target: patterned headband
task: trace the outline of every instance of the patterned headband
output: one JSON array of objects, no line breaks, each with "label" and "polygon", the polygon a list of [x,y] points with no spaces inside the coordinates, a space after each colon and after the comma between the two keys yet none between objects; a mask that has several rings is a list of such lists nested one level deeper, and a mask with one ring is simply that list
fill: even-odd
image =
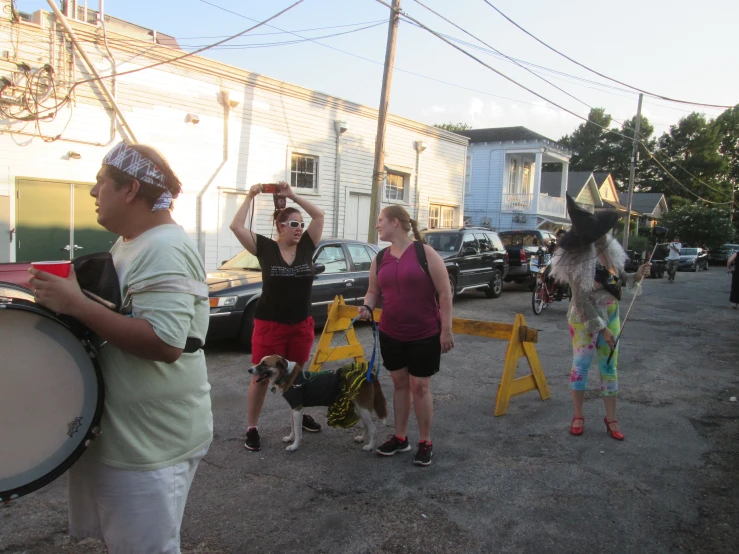
[{"label": "patterned headband", "polygon": [[125,142],[120,142],[103,159],[103,165],[109,165],[117,168],[138,181],[164,189],[164,191],[157,201],[152,209],[152,212],[170,209],[172,199],[172,194],[166,186],[164,182],[164,174],[154,162],[128,146]]}]

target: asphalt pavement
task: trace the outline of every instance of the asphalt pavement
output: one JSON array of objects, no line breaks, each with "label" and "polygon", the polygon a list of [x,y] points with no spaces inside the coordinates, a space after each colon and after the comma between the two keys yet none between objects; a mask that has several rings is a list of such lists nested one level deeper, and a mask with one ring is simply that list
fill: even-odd
[{"label": "asphalt pavement", "polygon": [[[507,284],[500,299],[486,299],[482,293],[463,294],[455,303],[454,317],[511,322],[518,311],[540,333],[536,347],[553,397],[542,402],[535,392],[512,398],[507,416],[492,416],[507,345],[504,341],[457,335],[455,349],[442,358],[442,371],[431,381],[434,396],[433,463],[428,469],[412,466],[413,452],[382,458],[364,451],[352,439],[357,431],[326,428],[323,408],[308,411],[325,427],[321,434],[306,434],[298,452],[287,453],[281,439],[289,430],[289,407],[279,396],[268,395],[261,422],[262,450],[254,454],[243,449],[249,357],[226,344],[212,345],[207,349],[215,422],[215,439],[195,478],[183,522],[182,543],[184,553],[307,552],[316,553],[639,552],[736,552],[739,535],[739,403],[729,400],[739,395],[739,311],[729,308],[729,279],[723,267],[713,267],[707,272],[678,273],[676,283],[647,279],[622,338],[619,366],[620,389],[618,419],[626,439],[620,443],[607,436],[595,365],[586,395],[584,436],[574,438],[568,432],[572,411],[568,382],[572,351],[566,321],[566,301],[553,303],[538,317],[531,312],[531,293],[523,286]],[[0,553],[105,552],[98,540],[72,541],[66,534],[66,476],[44,489],[0,508]],[[390,405],[389,427],[379,427],[379,440],[392,433],[392,384],[384,369],[380,379]],[[366,325],[358,333],[367,350],[371,345],[372,335]],[[408,438],[415,444],[419,435],[412,415]]]}]

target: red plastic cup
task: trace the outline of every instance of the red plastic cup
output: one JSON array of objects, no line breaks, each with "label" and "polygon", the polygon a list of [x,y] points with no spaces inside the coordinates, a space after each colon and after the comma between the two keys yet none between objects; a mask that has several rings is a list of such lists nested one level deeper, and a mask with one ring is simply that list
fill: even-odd
[{"label": "red plastic cup", "polygon": [[31,266],[40,271],[42,271],[64,278],[68,277],[70,273],[71,262],[67,260],[68,261],[52,261],[32,262]]}]

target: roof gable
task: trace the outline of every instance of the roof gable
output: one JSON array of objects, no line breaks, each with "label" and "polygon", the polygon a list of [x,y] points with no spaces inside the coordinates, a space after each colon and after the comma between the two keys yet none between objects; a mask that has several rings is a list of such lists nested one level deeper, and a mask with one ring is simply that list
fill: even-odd
[{"label": "roof gable", "polygon": [[[633,193],[632,200],[632,210],[645,214],[652,214],[664,198],[664,193]],[[619,202],[625,206],[628,204],[628,193],[619,193]]]}]

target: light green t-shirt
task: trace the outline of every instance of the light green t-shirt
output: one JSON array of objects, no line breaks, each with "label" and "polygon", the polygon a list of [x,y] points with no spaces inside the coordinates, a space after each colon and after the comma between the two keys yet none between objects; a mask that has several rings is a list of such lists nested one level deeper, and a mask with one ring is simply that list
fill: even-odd
[{"label": "light green t-shirt", "polygon": [[[185,353],[173,364],[143,359],[106,344],[100,352],[100,363],[105,384],[105,405],[99,438],[91,443],[89,453],[98,457],[106,464],[117,468],[144,471],[159,469],[179,463],[207,446],[212,438],[213,424],[210,395],[204,352]],[[129,241],[118,240],[111,250],[124,299],[129,287],[142,281],[160,277],[183,277],[205,282],[204,264],[191,240],[180,226],[171,224],[156,227]],[[199,299],[194,295],[176,292],[142,292],[132,296],[133,316],[147,320],[159,338],[171,346],[183,348],[188,337],[198,338],[204,343],[209,321],[209,305],[207,299]]]}]

